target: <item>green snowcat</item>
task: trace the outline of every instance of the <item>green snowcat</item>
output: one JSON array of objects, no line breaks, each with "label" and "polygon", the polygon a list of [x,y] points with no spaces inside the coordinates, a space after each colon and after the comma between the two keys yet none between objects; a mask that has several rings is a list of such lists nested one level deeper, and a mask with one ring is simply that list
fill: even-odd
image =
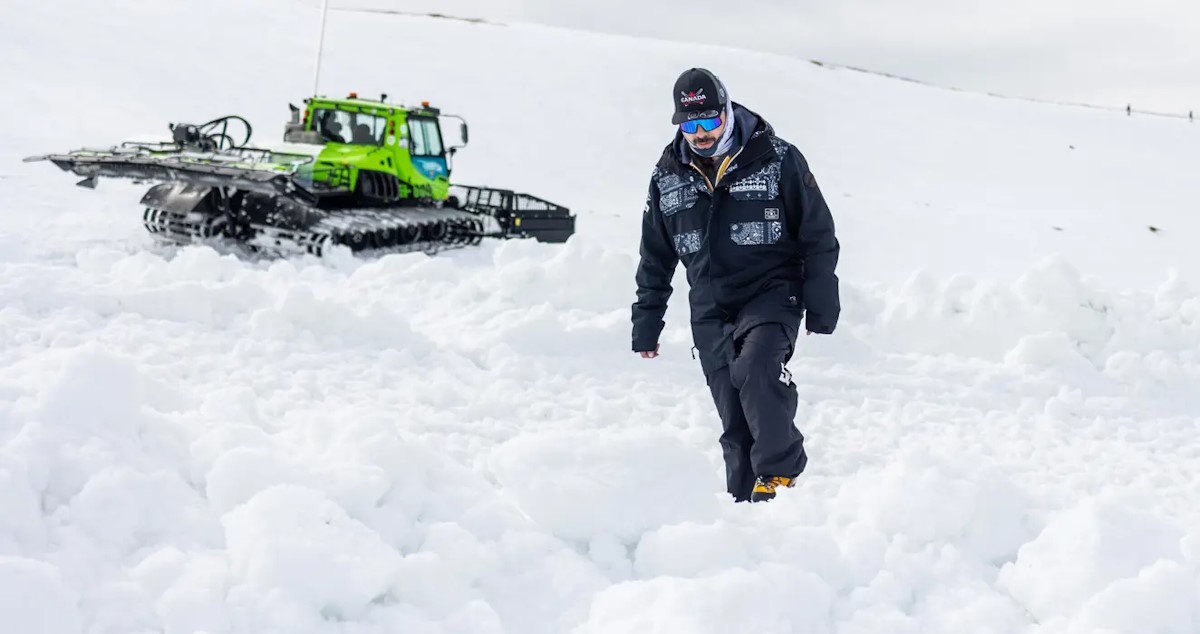
[{"label": "green snowcat", "polygon": [[[151,234],[174,243],[231,239],[256,251],[283,255],[299,253],[320,254],[341,245],[356,253],[429,252],[477,244],[486,238],[532,238],[542,242],[563,243],[575,232],[575,217],[567,208],[526,193],[449,182],[453,154],[467,143],[468,127],[461,117],[445,114],[425,101],[414,107],[388,103],[386,94],[372,101],[351,93],[345,98],[310,97],[302,109],[294,105],[281,142],[267,147],[250,147],[251,124],[239,115],[224,116],[202,124],[170,124],[171,140],[131,140],[107,149],[89,149],[26,158],[25,162],[47,160],[84,178],[76,184],[95,189],[98,177],[123,178],[154,184],[142,198],[144,226]],[[461,142],[447,146],[441,121],[456,118]]]}]

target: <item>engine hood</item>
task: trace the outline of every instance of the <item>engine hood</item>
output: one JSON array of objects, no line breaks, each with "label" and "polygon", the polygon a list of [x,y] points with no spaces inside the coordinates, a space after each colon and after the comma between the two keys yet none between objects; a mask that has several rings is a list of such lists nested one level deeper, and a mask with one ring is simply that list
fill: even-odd
[{"label": "engine hood", "polygon": [[352,164],[369,158],[375,154],[385,152],[384,148],[376,146],[332,144],[324,146],[318,157],[318,160],[340,164]]}]

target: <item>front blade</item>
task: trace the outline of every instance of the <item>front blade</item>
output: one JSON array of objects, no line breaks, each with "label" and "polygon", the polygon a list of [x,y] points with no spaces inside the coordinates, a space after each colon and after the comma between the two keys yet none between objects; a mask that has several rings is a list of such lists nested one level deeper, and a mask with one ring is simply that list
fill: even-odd
[{"label": "front blade", "polygon": [[60,168],[84,177],[93,184],[96,177],[125,178],[140,181],[183,182],[216,187],[226,187],[272,195],[288,195],[307,202],[315,202],[316,196],[293,179],[293,173],[285,167],[266,165],[254,167],[247,164],[222,164],[211,158],[190,156],[182,154],[160,155],[105,153],[84,153],[56,154],[25,158],[26,162],[48,160]]}]

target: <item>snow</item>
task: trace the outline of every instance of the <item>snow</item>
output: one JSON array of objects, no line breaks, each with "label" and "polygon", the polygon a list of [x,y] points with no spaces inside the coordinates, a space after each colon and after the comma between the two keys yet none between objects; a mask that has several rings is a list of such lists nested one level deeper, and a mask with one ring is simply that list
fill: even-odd
[{"label": "snow", "polygon": [[[401,15],[339,13],[329,21],[321,90],[432,100],[472,124],[471,145],[454,159],[459,182],[511,186],[565,204],[580,215],[577,235],[564,246],[509,241],[438,255],[250,261],[204,247],[157,247],[140,227],[140,186],[104,180],[96,192],[73,187],[74,177],[20,157],[106,143],[235,112],[254,122],[256,140],[280,138],[288,109],[311,89],[316,7],[284,0],[86,4],[16,1],[0,31],[4,109],[28,120],[0,131],[0,589],[0,630],[36,634],[663,632],[1196,632],[1200,625],[1200,271],[1196,133],[1188,124],[940,90],[761,53],[511,24],[502,26]],[[718,422],[691,346],[682,273],[677,277],[660,359],[646,362],[627,351],[638,226],[651,165],[670,133],[665,95],[678,70],[697,64],[717,68],[737,98],[765,115],[808,156],[834,211],[842,244],[843,321],[834,337],[804,337],[790,367],[802,393],[798,419],[811,456],[807,474],[770,505],[733,505],[724,494]],[[403,63],[363,63],[359,40]],[[178,44],[183,24],[223,34]]]},{"label": "snow", "polygon": [[1186,44],[1200,36],[1200,6],[1190,0],[1146,0],[1134,11],[1121,0],[1091,0],[1083,11],[1078,3],[1031,0],[967,3],[951,0],[907,0],[902,3],[855,0],[824,3],[757,2],[751,10],[734,10],[722,0],[692,0],[685,5],[669,1],[614,0],[565,3],[553,0],[331,0],[330,11],[384,11],[417,14],[432,12],[464,19],[484,19],[501,23],[529,22],[560,27],[703,44],[719,39],[742,47],[897,75],[933,85],[1018,97],[1087,103],[1122,112],[1129,103],[1137,113],[1155,112],[1183,118],[1200,104],[1200,94],[1194,84],[1179,79],[1200,72],[1200,55]]},{"label": "snow", "polygon": [[5,629],[16,632],[64,632],[81,631],[81,623],[76,607],[78,598],[68,587],[59,568],[45,562],[21,557],[5,556],[0,558],[0,613],[4,618]]}]

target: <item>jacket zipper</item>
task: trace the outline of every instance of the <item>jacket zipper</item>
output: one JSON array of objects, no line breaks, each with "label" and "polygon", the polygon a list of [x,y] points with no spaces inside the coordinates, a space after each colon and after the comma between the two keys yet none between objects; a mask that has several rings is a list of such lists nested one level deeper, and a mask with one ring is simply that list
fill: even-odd
[{"label": "jacket zipper", "polygon": [[[706,233],[706,239],[710,241],[709,248],[710,253],[708,270],[709,288],[715,288],[712,281],[712,258],[713,248],[711,240],[713,239],[717,208],[718,196],[714,186],[701,171],[701,175],[705,176],[705,180],[711,193],[711,206],[708,227]],[[717,171],[715,182],[718,186],[728,168],[740,155],[745,150],[744,146],[733,155],[724,159]],[[729,317],[728,313],[723,308],[714,291],[713,298],[717,308]],[[700,172],[693,161],[692,166]]]},{"label": "jacket zipper", "polygon": [[688,164],[696,171],[700,174],[704,181],[710,192],[713,192],[714,188],[712,182],[708,179],[706,175],[693,161]]},{"label": "jacket zipper", "polygon": [[735,161],[745,148],[744,147],[737,150],[739,151],[732,156],[724,160],[716,175],[716,185],[718,185],[725,174],[727,169],[732,162]]},{"label": "jacket zipper", "polygon": [[688,163],[689,165],[700,174],[706,184],[710,193],[715,192],[715,185],[719,183],[725,174],[727,169],[732,162],[737,159],[745,148],[743,147],[738,150],[734,155],[726,157],[722,162],[717,171],[715,183],[707,178],[707,175],[698,167],[694,161]]}]

